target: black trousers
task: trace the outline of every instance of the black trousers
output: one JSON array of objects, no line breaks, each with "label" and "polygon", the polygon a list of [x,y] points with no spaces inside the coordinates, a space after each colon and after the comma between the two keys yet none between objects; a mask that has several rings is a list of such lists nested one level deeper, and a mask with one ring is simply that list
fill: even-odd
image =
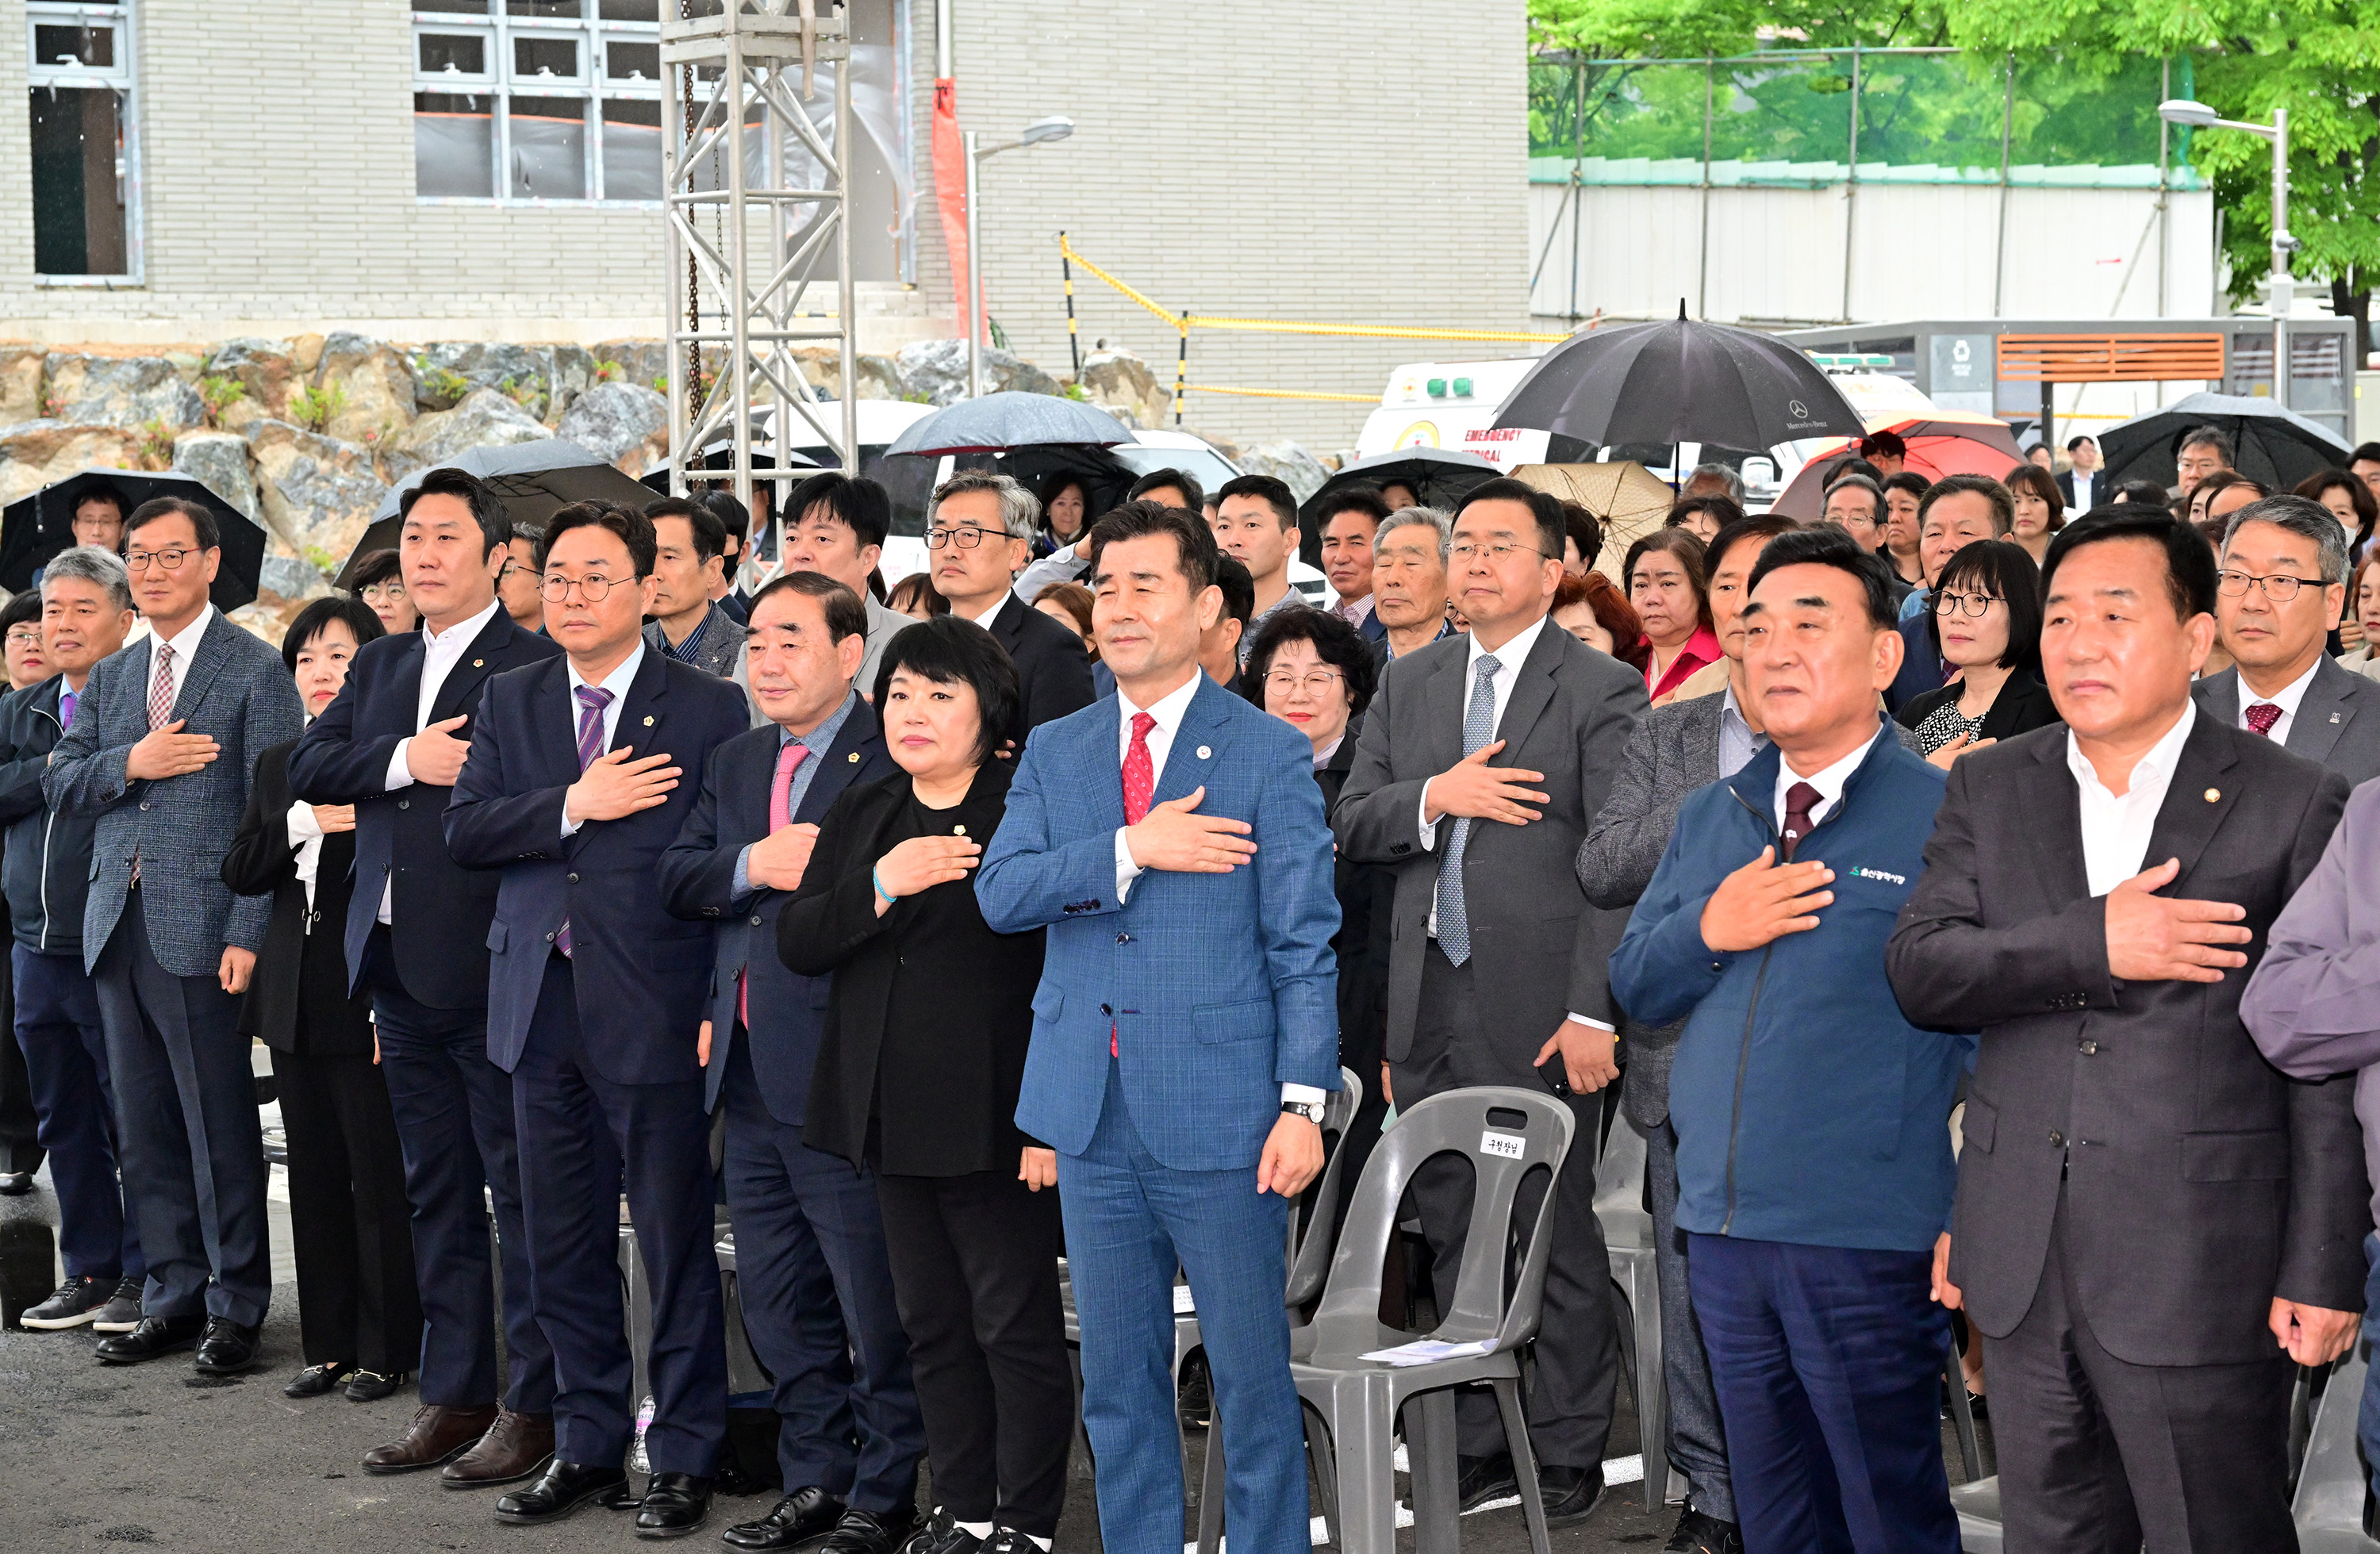
[{"label": "black trousers", "polygon": [[273,1060],[288,1145],[290,1208],[303,1354],[308,1366],[339,1362],[385,1375],[413,1372],[419,1363],[422,1328],[402,1156],[384,1079],[370,1056],[312,1056],[274,1050]]},{"label": "black trousers", "polygon": [[[14,1040],[0,1040],[0,1172],[35,1173],[44,1160],[44,1151],[38,1139],[38,1120],[26,1063]],[[12,977],[5,967],[0,967],[0,1032],[13,1031],[15,1024]]]},{"label": "black trousers", "polygon": [[[1548,1228],[1553,1239],[1544,1287],[1534,1378],[1525,1405],[1531,1443],[1540,1464],[1596,1469],[1601,1462],[1613,1418],[1620,1357],[1607,1245],[1592,1205],[1603,1101],[1600,1094],[1570,1099],[1575,1126]],[[1391,1064],[1395,1099],[1402,1109],[1445,1091],[1488,1084],[1542,1089],[1533,1071],[1508,1072],[1494,1055],[1473,995],[1475,962],[1453,967],[1434,944],[1426,947],[1415,1030],[1408,1057]],[[1473,1173],[1466,1159],[1441,1153],[1416,1172],[1409,1190],[1432,1254],[1432,1283],[1441,1302],[1451,1300],[1459,1280],[1473,1208]],[[1506,1449],[1505,1433],[1493,1398],[1485,1388],[1468,1388],[1458,1394],[1458,1449],[1465,1456],[1487,1456]],[[1514,1209],[1515,1226],[1530,1224],[1542,1200],[1541,1190],[1524,1183]]]},{"label": "black trousers", "polygon": [[910,1360],[924,1419],[935,1498],[958,1522],[996,1522],[1033,1536],[1054,1536],[1064,1498],[1075,1408],[1056,1265],[1062,1238],[1056,1189],[1031,1192],[1010,1168],[952,1177],[877,1175],[877,1188],[900,1316],[910,1340]]}]

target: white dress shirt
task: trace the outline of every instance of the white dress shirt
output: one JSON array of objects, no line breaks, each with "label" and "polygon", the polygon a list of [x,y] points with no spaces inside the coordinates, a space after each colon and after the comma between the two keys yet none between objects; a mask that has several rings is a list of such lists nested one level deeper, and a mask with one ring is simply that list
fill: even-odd
[{"label": "white dress shirt", "polygon": [[993,622],[1013,595],[1013,590],[1002,592],[983,614],[973,618],[975,623],[988,631],[991,629]]},{"label": "white dress shirt", "polygon": [[[418,734],[426,725],[442,686],[464,652],[502,606],[500,599],[492,601],[483,611],[443,633],[433,633],[426,622],[419,628],[424,646],[415,725]],[[398,740],[384,776],[384,792],[392,792],[415,783],[408,763],[410,736]],[[376,919],[384,926],[393,922],[393,880],[385,883]]]},{"label": "white dress shirt", "polygon": [[[177,634],[162,641],[173,650],[165,668],[171,692],[168,704],[176,703],[197,648],[216,613],[211,602],[202,606],[197,616]],[[144,709],[153,690],[157,673],[157,656],[153,649],[147,681],[140,689]]]},{"label": "white dress shirt", "polygon": [[2266,737],[2277,745],[2285,743],[2303,698],[2321,664],[2321,658],[2318,654],[2301,675],[2269,698],[2256,696],[2250,689],[2243,675],[2239,680],[2239,707],[2235,725],[2240,729],[2254,732],[2246,714],[2253,705],[2273,704],[2280,709],[2280,715],[2273,723]]},{"label": "white dress shirt", "polygon": [[[297,801],[285,817],[289,844],[296,849],[295,868],[298,878],[304,887],[307,907],[310,917],[313,908],[319,863],[324,834],[313,812],[313,806]],[[311,932],[310,921],[306,930]],[[386,920],[384,907],[382,920]]]},{"label": "white dress shirt", "polygon": [[[612,698],[601,712],[604,750],[612,748],[625,694],[633,683],[647,649],[640,637],[629,654],[599,686],[612,692]],[[589,684],[565,658],[570,694],[569,721],[575,738],[582,708],[576,692]],[[570,819],[565,803],[560,833],[565,837],[575,834],[583,823]]]},{"label": "white dress shirt", "polygon": [[2070,728],[2067,743],[2068,767],[2078,783],[2080,823],[2088,886],[2094,897],[2106,895],[2118,884],[2142,871],[2154,827],[2183,747],[2195,722],[2195,698],[2186,702],[2177,722],[2132,767],[2125,795],[2116,795],[2102,783]]},{"label": "white dress shirt", "polygon": [[2070,470],[2070,482],[2075,495],[2069,511],[2079,515],[2088,511],[2095,504],[2099,477],[2098,471],[2086,472],[2078,468]]},{"label": "white dress shirt", "polygon": [[1817,791],[1820,799],[1811,807],[1811,821],[1814,827],[1839,804],[1849,777],[1872,749],[1876,740],[1888,736],[1881,722],[1876,736],[1815,774],[1805,776],[1793,771],[1790,758],[1779,760],[1774,794],[1774,820],[1781,837],[1788,806],[1788,795],[1792,786],[1805,783]]}]

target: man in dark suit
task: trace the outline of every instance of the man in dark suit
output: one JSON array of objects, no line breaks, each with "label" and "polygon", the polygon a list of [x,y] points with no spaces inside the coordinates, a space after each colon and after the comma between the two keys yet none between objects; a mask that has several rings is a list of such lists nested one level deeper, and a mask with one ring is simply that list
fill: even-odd
[{"label": "man in dark suit", "polygon": [[1987,1336],[2003,1513],[2010,1548],[2058,1550],[2289,1548],[2296,1546],[2285,1493],[2290,1364],[2325,1364],[2352,1342],[2361,1307],[2367,1206],[2350,1079],[2293,1084],[2266,1063],[2240,1020],[2240,995],[2275,916],[2319,860],[2350,789],[2343,778],[2200,710],[2189,688],[2215,637],[2216,560],[2197,534],[2155,508],[2089,517],[2055,537],[2045,564],[2044,671],[2064,724],[1963,756],[1952,768],[1920,884],[1903,907],[1887,958],[1893,989],[1911,1021],[1942,1028],[1981,1025],[1951,1232],[1937,1248],[1937,1293]]},{"label": "man in dark suit", "polygon": [[835,1154],[808,1147],[802,1134],[829,983],[793,974],[775,954],[778,914],[803,877],[823,816],[845,789],[894,772],[874,710],[852,686],[866,651],[867,616],[856,593],[822,573],[795,572],[773,578],[754,600],[747,653],[753,691],[770,722],[716,748],[683,831],[658,865],[664,903],[679,917],[719,924],[704,1040],[708,1102],[726,1106],[725,1189],[735,1229],[739,1289],[752,1345],[774,1379],[783,1499],[768,1516],[729,1528],[724,1540],[740,1549],[784,1549],[823,1539],[838,1554],[888,1554],[915,1530],[917,1466],[926,1446],[872,1175]]},{"label": "man in dark suit", "polygon": [[2053,477],[2065,503],[2065,511],[2080,516],[2107,502],[2110,494],[2100,464],[2100,453],[2095,439],[2080,434],[2070,437],[2066,446],[2071,467]]},{"label": "man in dark suit", "polygon": [[2254,501],[2232,514],[2217,577],[2216,617],[2219,639],[2236,666],[2195,682],[2192,692],[2202,711],[2219,721],[2255,733],[2339,772],[2355,785],[2380,775],[2380,683],[2340,667],[2325,650],[2345,606],[2349,560],[2345,531],[2325,508],[2303,496],[2281,495]]},{"label": "man in dark suit", "polygon": [[117,1113],[121,1172],[148,1269],[140,1323],[96,1346],[103,1362],[132,1364],[196,1343],[202,1373],[235,1374],[252,1364],[272,1284],[266,1220],[266,1173],[248,1042],[237,1031],[239,1007],[270,918],[270,902],[232,897],[219,867],[246,808],[256,757],[301,732],[303,709],[281,655],[215,611],[208,597],[222,559],[213,513],[199,503],[159,497],[137,508],[127,522],[128,562],[136,602],[152,625],[152,637],[95,665],[43,783],[54,810],[97,814],[83,933],[85,965],[96,978]]},{"label": "man in dark suit", "polygon": [[[1010,581],[1030,558],[1031,540],[1039,525],[1039,504],[1033,493],[1009,476],[978,471],[955,475],[933,492],[927,538],[934,586],[950,602],[952,614],[982,625],[1007,651],[1017,672],[1020,691],[1017,717],[1006,735],[1020,752],[1031,729],[1086,707],[1094,699],[1089,660],[1079,634],[1017,597]],[[873,695],[872,684],[860,688]]]},{"label": "man in dark suit", "polygon": [[[510,1075],[488,1059],[488,933],[496,910],[498,876],[458,867],[450,856],[441,819],[468,753],[472,721],[492,676],[558,655],[557,644],[519,625],[498,599],[498,574],[512,562],[510,524],[498,497],[468,472],[439,468],[402,498],[398,549],[407,594],[422,614],[421,629],[370,642],[351,663],[344,691],[310,726],[289,759],[291,787],[306,802],[356,807],[356,881],[343,928],[351,991],[369,991],[405,1170],[424,1332],[419,1368],[420,1410],[402,1437],[366,1452],[367,1472],[397,1473],[444,1465],[443,1481],[464,1487],[511,1482],[532,1475],[552,1450],[553,1354],[533,1315]],[[512,1378],[500,1388],[487,1205],[492,1198],[504,1265],[502,1321]]]},{"label": "man in dark suit", "polygon": [[744,649],[743,622],[714,594],[723,578],[727,530],[718,515],[705,503],[686,498],[667,498],[647,504],[644,515],[654,524],[657,543],[655,618],[643,628],[647,646],[720,677],[739,681]]},{"label": "man in dark suit", "polygon": [[[1399,875],[1389,973],[1387,1046],[1395,1099],[1404,1106],[1460,1086],[1545,1084],[1540,1068],[1566,1081],[1580,1125],[1557,1202],[1529,1418],[1549,1521],[1581,1522],[1599,1499],[1619,1365],[1605,1243],[1591,1205],[1603,1086],[1618,1077],[1607,965],[1623,922],[1583,900],[1572,864],[1646,704],[1643,677],[1548,622],[1566,533],[1559,504],[1519,481],[1500,478],[1472,490],[1454,515],[1448,575],[1472,632],[1397,658],[1370,708],[1334,822],[1341,850],[1352,862],[1392,866]],[[1424,1167],[1413,1188],[1434,1257],[1433,1287],[1454,1288],[1471,1213],[1470,1172],[1443,1159]],[[1516,1475],[1492,1401],[1464,1395],[1459,1423],[1466,1507],[1512,1491]]]},{"label": "man in dark suit", "polygon": [[1376,615],[1373,580],[1375,539],[1391,512],[1374,487],[1361,485],[1345,488],[1328,498],[1318,516],[1320,536],[1320,562],[1335,596],[1328,609],[1358,628],[1368,641],[1385,640],[1388,626]]},{"label": "man in dark suit", "polygon": [[652,1474],[636,1518],[640,1536],[678,1536],[702,1524],[724,1432],[726,1381],[698,1029],[711,974],[711,930],[668,915],[652,872],[693,805],[696,783],[679,780],[748,725],[740,689],[645,647],[638,627],[653,601],[654,529],[639,512],[594,501],[560,509],[541,542],[548,630],[565,654],[498,676],[488,685],[443,824],[456,863],[502,872],[490,934],[489,1056],[512,1076],[535,1316],[556,1357],[555,1456],[540,1481],[496,1502],[500,1521],[543,1524],[589,1500],[620,1501],[636,1403],[616,1260],[622,1180],[650,1289],[654,1317],[649,1363],[656,1410],[644,1439]]}]

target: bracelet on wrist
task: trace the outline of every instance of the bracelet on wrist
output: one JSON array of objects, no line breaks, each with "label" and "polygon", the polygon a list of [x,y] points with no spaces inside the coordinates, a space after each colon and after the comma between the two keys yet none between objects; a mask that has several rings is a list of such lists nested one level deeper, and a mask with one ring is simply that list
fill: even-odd
[{"label": "bracelet on wrist", "polygon": [[897,898],[884,887],[880,878],[880,873],[878,869],[871,868],[871,882],[876,894],[883,900],[888,906],[895,902]]}]

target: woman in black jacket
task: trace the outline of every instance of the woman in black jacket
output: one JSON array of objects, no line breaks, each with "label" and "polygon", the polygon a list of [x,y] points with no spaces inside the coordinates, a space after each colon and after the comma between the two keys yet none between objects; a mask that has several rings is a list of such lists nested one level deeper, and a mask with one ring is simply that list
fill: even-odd
[{"label": "woman in black jacket", "polygon": [[1959,678],[1934,692],[1912,698],[1900,708],[1897,720],[1914,734],[1927,760],[1946,770],[1962,753],[2060,721],[2041,673],[2039,642],[2043,616],[2038,569],[2024,548],[2010,540],[1977,540],[1962,548],[1947,563],[1935,591],[1928,628],[1938,657],[1959,668]]},{"label": "woman in black jacket", "polygon": [[1053,1155],[1014,1124],[1043,956],[1043,932],[1001,935],[985,925],[970,876],[1002,819],[1013,766],[992,755],[1018,704],[1016,672],[996,639],[971,621],[943,615],[905,629],[886,647],[873,698],[898,774],[844,791],[824,819],[802,883],[780,913],[778,947],[784,965],[801,975],[833,978],[805,1126],[805,1142],[874,1172],[901,1319],[907,1331],[939,1505],[927,1537],[941,1554],[966,1554],[999,1529],[1006,1544],[1053,1536],[1063,1499],[1074,1406],[1056,1268],[1061,1244]]},{"label": "woman in black jacket", "polygon": [[[301,1399],[341,1390],[356,1402],[384,1398],[405,1383],[420,1350],[421,1324],[402,1157],[365,995],[351,996],[343,942],[354,867],[354,808],[295,803],[287,776],[292,740],[261,752],[247,812],[220,872],[235,893],[273,896],[273,913],[243,1008],[241,1032],[270,1047],[287,1143],[291,1216],[305,1369],[283,1389]],[[310,720],[336,697],[357,650],[385,633],[374,611],[354,599],[324,599],[307,606],[285,634],[283,649]]]}]

